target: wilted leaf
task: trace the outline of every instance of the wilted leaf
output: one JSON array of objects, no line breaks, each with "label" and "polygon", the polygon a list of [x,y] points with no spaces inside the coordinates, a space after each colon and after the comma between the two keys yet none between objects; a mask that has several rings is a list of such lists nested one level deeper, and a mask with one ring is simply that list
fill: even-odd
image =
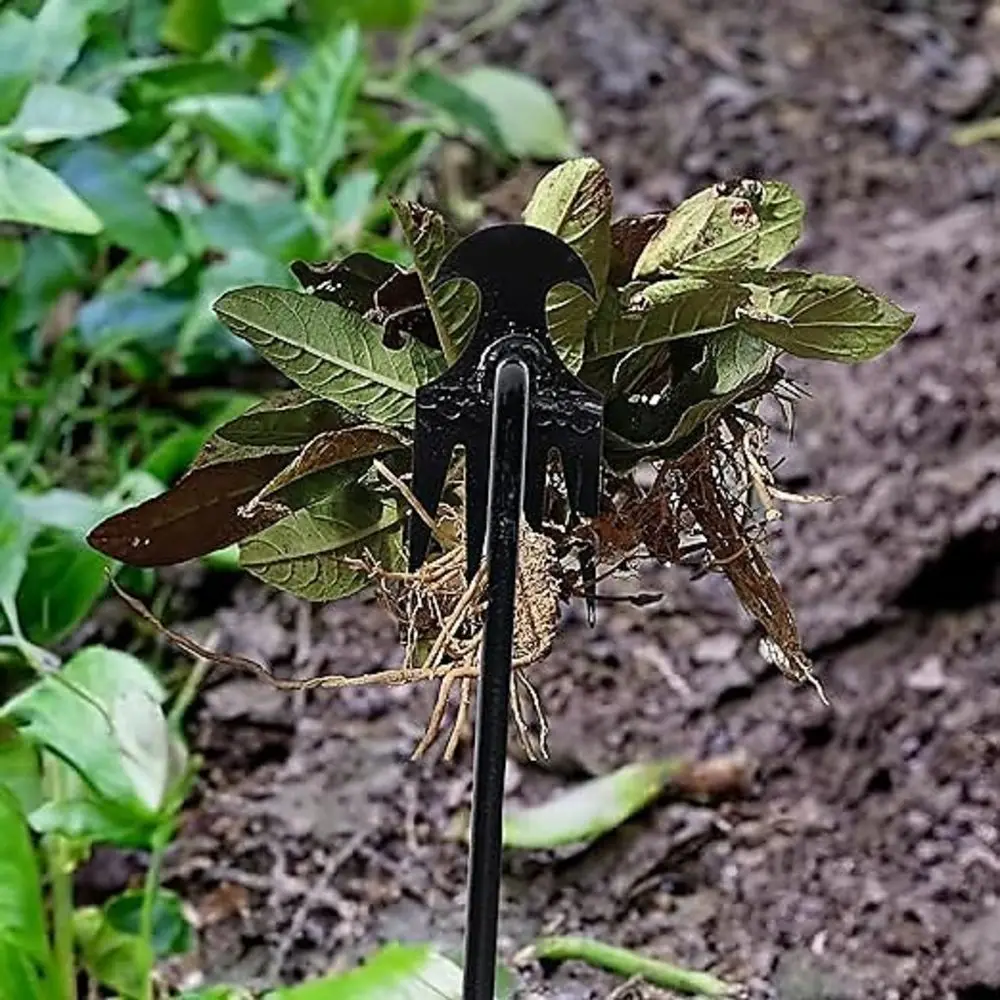
[{"label": "wilted leaf", "polygon": [[586,359],[590,361],[674,339],[710,334],[732,326],[736,319],[737,308],[749,301],[749,291],[739,286],[711,282],[696,278],[664,279],[649,286],[626,286],[621,295],[617,308],[606,307],[589,325],[586,347]]},{"label": "wilted leaf", "polygon": [[502,159],[508,154],[503,135],[499,129],[493,112],[486,103],[462,85],[460,81],[431,68],[418,68],[406,80],[406,90],[423,103],[445,113],[455,125],[482,140],[495,156]]},{"label": "wilted leaf", "polygon": [[375,494],[356,486],[293,514],[240,545],[240,560],[243,567],[266,582],[283,590],[312,601],[332,601],[356,592],[371,582],[366,573],[347,564],[344,559],[358,559],[367,551],[386,569],[401,566],[400,530],[404,514],[394,503],[385,503]]},{"label": "wilted leaf", "polygon": [[749,182],[759,185],[763,190],[758,199],[754,200],[754,205],[761,222],[760,237],[756,261],[757,267],[770,268],[784,258],[793,248],[801,236],[805,215],[805,204],[791,186],[786,183],[768,180],[761,182]]},{"label": "wilted leaf", "polygon": [[609,285],[616,287],[629,283],[638,261],[649,242],[666,225],[667,213],[651,213],[646,215],[625,217],[614,222],[610,232],[611,251],[608,280]]},{"label": "wilted leaf", "polygon": [[330,431],[317,435],[287,466],[265,485],[248,505],[250,511],[258,503],[292,504],[294,508],[306,506],[320,500],[334,488],[355,479],[365,471],[374,457],[407,447],[405,440],[394,432],[372,425]]},{"label": "wilted leaf", "polygon": [[422,283],[424,294],[432,313],[444,355],[447,364],[453,364],[474,327],[477,305],[476,292],[464,282],[450,282],[436,292],[431,286],[441,262],[458,240],[457,234],[440,214],[419,204],[398,199],[389,199],[413,254],[415,267]]},{"label": "wilted leaf", "polygon": [[516,158],[552,161],[573,157],[577,151],[564,114],[548,89],[533,78],[513,70],[492,66],[477,66],[461,74],[456,80],[465,90],[489,109],[507,150]]},{"label": "wilted leaf", "polygon": [[62,139],[80,139],[115,129],[126,121],[127,115],[117,103],[109,98],[98,94],[90,94],[58,84],[36,83],[28,93],[15,118],[8,127],[11,138],[30,145],[40,144]]},{"label": "wilted leaf", "polygon": [[559,794],[543,804],[505,812],[503,828],[504,847],[523,849],[543,849],[589,842],[618,827],[661,795],[684,762],[675,758],[658,761],[629,764],[614,772],[583,783],[567,792]]},{"label": "wilted leaf", "polygon": [[261,1000],[460,1000],[462,988],[462,970],[430,945],[389,944],[369,958],[364,965],[351,971],[307,982],[297,986],[283,987],[266,994]]},{"label": "wilted leaf", "polygon": [[674,272],[701,273],[729,270],[751,264],[755,261],[760,245],[761,221],[750,201],[742,197],[720,194],[716,186],[703,191],[684,201],[668,215],[665,225],[648,243],[635,266],[634,278],[653,277]]},{"label": "wilted leaf", "polygon": [[390,425],[408,425],[413,419],[416,388],[441,372],[441,355],[411,341],[404,349],[393,351],[382,346],[380,329],[346,308],[302,293],[258,286],[231,291],[216,302],[216,312],[233,332],[245,339],[278,369],[301,386],[368,421]]},{"label": "wilted leaf", "polygon": [[0,144],[0,222],[11,222],[47,228],[70,233],[95,234],[101,230],[102,222],[89,206],[55,174],[31,158],[15,152]]},{"label": "wilted leaf", "polygon": [[740,323],[745,330],[787,352],[800,357],[854,363],[870,360],[885,352],[902,337],[912,324],[915,316],[860,285],[851,277],[776,271],[767,289],[756,292],[752,306],[740,310]]},{"label": "wilted leaf", "polygon": [[355,252],[339,261],[331,262],[309,263],[299,260],[293,261],[290,267],[293,274],[305,290],[321,299],[334,302],[346,308],[362,314],[366,313],[373,308],[375,291],[382,285],[400,271],[395,265],[364,252]]},{"label": "wilted leaf", "polygon": [[[83,779],[103,797],[138,819],[155,818],[160,803],[152,804],[146,795],[162,765],[150,756],[144,762],[129,750],[145,738],[139,730],[149,725],[148,714],[129,712],[126,701],[138,696],[161,705],[166,693],[144,664],[128,654],[100,647],[89,647],[72,656],[57,676],[45,676],[7,702],[0,713],[5,720],[14,723],[28,739],[57,755],[74,768]],[[126,752],[131,757],[127,767],[122,758]]]},{"label": "wilted leaf", "polygon": [[345,410],[302,390],[296,389],[274,394],[253,406],[240,416],[220,426],[217,431],[218,436],[236,444],[279,449],[302,447],[319,434],[342,429],[357,423]]},{"label": "wilted leaf", "polygon": [[314,48],[308,61],[288,85],[283,94],[285,109],[279,119],[279,150],[281,163],[296,176],[308,170],[321,180],[345,153],[348,120],[364,77],[364,59],[360,33],[356,24],[348,23]]},{"label": "wilted leaf", "polygon": [[166,260],[178,250],[178,240],[147,193],[142,178],[128,163],[106,147],[93,144],[83,144],[75,148],[60,170],[60,176],[87,201],[103,222],[104,234],[109,240],[142,256],[160,260]]},{"label": "wilted leaf", "polygon": [[554,233],[574,249],[587,265],[597,293],[596,301],[580,288],[563,286],[550,292],[546,306],[549,333],[561,358],[572,371],[578,371],[582,362],[587,324],[597,307],[606,285],[611,249],[611,226],[612,194],[610,180],[599,162],[589,157],[567,162],[553,169],[538,184],[523,214],[524,222]]},{"label": "wilted leaf", "polygon": [[195,467],[166,492],[104,520],[91,531],[87,540],[97,550],[128,565],[145,567],[170,565],[199,557],[264,529],[280,518],[281,513],[271,508],[259,508],[243,516],[240,511],[292,458],[295,449],[277,450],[272,453],[254,453],[249,457],[240,456],[228,461],[222,459]]}]

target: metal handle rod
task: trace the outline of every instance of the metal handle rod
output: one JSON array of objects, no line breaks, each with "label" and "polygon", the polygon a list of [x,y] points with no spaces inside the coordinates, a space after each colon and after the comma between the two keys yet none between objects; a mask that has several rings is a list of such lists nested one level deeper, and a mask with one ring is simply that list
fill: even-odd
[{"label": "metal handle rod", "polygon": [[515,610],[515,594],[520,520],[523,504],[529,384],[529,373],[521,361],[502,361],[496,370],[488,503],[487,553],[488,565],[487,605],[478,697],[464,968],[463,1000],[494,1000],[497,938],[502,861],[502,821]]}]

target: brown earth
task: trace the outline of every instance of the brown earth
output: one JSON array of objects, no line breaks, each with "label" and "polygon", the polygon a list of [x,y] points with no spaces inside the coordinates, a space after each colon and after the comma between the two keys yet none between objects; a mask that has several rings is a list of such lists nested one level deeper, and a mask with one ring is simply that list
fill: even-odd
[{"label": "brown earth", "polygon": [[[1000,109],[1000,6],[972,0],[775,0],[741,4],[713,0],[578,0],[544,4],[489,44],[489,55],[547,78],[572,113],[582,145],[612,171],[622,213],[671,203],[715,180],[742,175],[780,177],[796,185],[811,209],[797,265],[856,276],[918,314],[915,331],[885,358],[857,369],[813,363],[794,368],[812,395],[799,405],[795,438],[778,441],[781,483],[798,492],[837,494],[837,503],[791,507],[776,533],[773,554],[831,701],[827,709],[809,688],[792,689],[757,655],[757,636],[720,578],[692,584],[677,573],[655,581],[668,595],[656,608],[608,607],[593,630],[571,615],[556,651],[535,673],[553,725],[554,759],[549,769],[513,762],[510,800],[533,801],[580,778],[641,758],[745,749],[760,763],[751,796],[713,809],[663,802],[580,856],[511,855],[504,884],[503,934],[506,957],[544,930],[587,934],[712,971],[749,986],[749,996],[787,1000],[987,1000],[1000,997],[1000,404],[998,313],[1000,147],[956,148],[948,139],[956,122]],[[398,938],[460,943],[465,855],[448,833],[469,798],[469,749],[453,764],[407,762],[429,706],[429,692],[368,690],[286,697],[247,679],[230,678],[208,687],[196,710],[193,736],[208,777],[168,865],[169,882],[190,900],[203,919],[201,966],[209,977],[261,985],[348,964],[383,941]],[[366,671],[395,663],[392,623],[369,601],[312,609],[246,584],[223,596],[189,590],[178,606],[222,604],[200,629],[219,643],[300,673]],[[617,981],[579,966],[528,967],[529,995],[560,1000],[607,997]]]}]

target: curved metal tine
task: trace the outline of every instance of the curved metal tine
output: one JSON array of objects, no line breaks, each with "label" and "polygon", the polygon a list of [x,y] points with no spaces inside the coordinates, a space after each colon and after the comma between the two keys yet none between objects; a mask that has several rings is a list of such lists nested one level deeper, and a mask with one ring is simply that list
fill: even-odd
[{"label": "curved metal tine", "polygon": [[529,440],[526,462],[524,498],[524,513],[526,521],[535,531],[540,531],[544,516],[548,469],[553,449],[546,437],[539,431]]},{"label": "curved metal tine", "polygon": [[559,447],[564,476],[566,483],[568,501],[570,509],[578,515],[587,516],[596,516],[599,512],[600,466],[601,439],[599,435],[588,435],[586,438],[563,442]]},{"label": "curved metal tine", "polygon": [[[455,447],[460,443],[457,434],[446,427],[421,428],[418,412],[417,429],[413,442],[412,489],[414,496],[432,520],[435,518]],[[409,572],[415,572],[424,564],[432,536],[432,529],[417,512],[412,511],[409,520]]]},{"label": "curved metal tine", "polygon": [[490,440],[488,432],[481,437],[477,435],[475,440],[464,440],[466,489],[466,528],[467,580],[471,581],[480,566],[484,549],[487,528],[490,463]]}]

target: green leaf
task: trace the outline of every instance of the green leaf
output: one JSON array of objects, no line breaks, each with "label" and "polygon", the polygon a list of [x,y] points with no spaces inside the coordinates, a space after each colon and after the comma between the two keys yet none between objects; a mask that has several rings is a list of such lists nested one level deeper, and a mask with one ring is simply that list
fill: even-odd
[{"label": "green leaf", "polygon": [[[154,895],[152,911],[152,942],[155,958],[162,959],[189,952],[193,942],[193,930],[183,911],[183,904],[179,896],[172,891],[161,888]],[[141,915],[144,898],[143,890],[130,890],[112,898],[104,904],[103,911],[106,922],[119,933],[138,937],[141,931]]]},{"label": "green leaf", "polygon": [[458,240],[457,235],[442,215],[417,203],[396,199],[389,200],[401,225],[408,245],[414,257],[414,265],[430,308],[447,363],[452,365],[460,354],[462,346],[474,328],[477,309],[477,295],[465,282],[448,282],[441,291],[433,289],[433,279],[441,262]]},{"label": "green leaf", "polygon": [[23,241],[16,237],[0,237],[0,288],[8,287],[17,279],[23,264],[25,255]]},{"label": "green leaf", "polygon": [[548,89],[525,74],[499,67],[477,66],[460,75],[457,80],[464,90],[490,110],[507,150],[516,158],[548,161],[565,159],[576,155],[577,150],[564,115]]},{"label": "green leaf", "polygon": [[216,313],[231,330],[254,346],[267,360],[302,387],[346,409],[359,418],[392,426],[409,424],[413,420],[416,388],[441,372],[440,355],[413,341],[400,350],[389,350],[381,344],[381,330],[358,315],[333,303],[297,292],[258,286],[229,292],[216,303]]},{"label": "green leaf", "polygon": [[664,279],[651,285],[627,286],[620,295],[610,291],[611,300],[592,322],[587,332],[586,354],[587,362],[675,339],[710,334],[729,327],[735,322],[738,308],[749,300],[750,292],[739,285],[718,284],[695,278]]},{"label": "green leaf", "polygon": [[143,180],[129,164],[109,149],[93,144],[82,144],[73,151],[60,170],[61,177],[89,203],[103,222],[105,235],[108,240],[141,256],[166,261],[179,250],[177,238],[147,193]]},{"label": "green leaf", "polygon": [[18,305],[15,321],[15,331],[24,331],[41,322],[48,311],[64,291],[78,287],[89,280],[90,267],[89,256],[68,237],[41,230],[26,240],[23,264],[19,275],[12,289],[12,298],[16,297]]},{"label": "green leaf", "polygon": [[37,528],[27,516],[13,482],[0,465],[0,611],[5,619],[15,619],[7,622],[9,631],[19,632],[15,599],[27,566],[27,553]]},{"label": "green leaf", "polygon": [[[6,703],[0,716],[18,726],[25,737],[65,760],[99,795],[141,820],[155,818],[163,797],[163,749],[150,729],[166,725],[160,711],[154,727],[148,704],[161,705],[165,697],[163,689],[144,664],[127,654],[100,647],[89,647],[74,655],[57,676],[45,676]],[[88,734],[87,739],[79,739],[80,732]]]},{"label": "green leaf", "polygon": [[55,174],[32,159],[0,145],[0,222],[14,222],[72,233],[93,234],[101,230],[102,222],[83,200]]},{"label": "green leaf", "polygon": [[149,351],[168,351],[173,345],[180,325],[189,310],[189,301],[148,289],[130,288],[123,290],[98,294],[86,302],[77,313],[77,330],[82,345],[88,350],[98,352],[140,343]]},{"label": "green leaf", "polygon": [[207,51],[222,33],[225,27],[219,0],[170,0],[164,19],[160,35],[161,39],[167,46],[186,53],[199,55]]},{"label": "green leaf", "polygon": [[193,127],[210,136],[223,152],[250,168],[265,168],[272,164],[276,155],[274,139],[277,121],[277,106],[263,98],[240,94],[203,94],[181,97],[171,102],[166,109],[173,119],[187,121]]},{"label": "green leaf", "polygon": [[47,982],[38,962],[33,961],[19,946],[10,943],[0,935],[0,996],[14,1000],[51,1000],[55,995],[51,982]]},{"label": "green leaf", "polygon": [[6,947],[16,948],[27,958],[39,963],[48,962],[48,945],[42,906],[44,898],[34,849],[25,818],[14,796],[5,788],[0,788],[0,941]]},{"label": "green leaf", "polygon": [[338,30],[314,49],[308,61],[290,82],[283,94],[285,108],[279,120],[279,158],[284,167],[292,174],[310,173],[322,182],[331,167],[345,155],[349,117],[364,78],[365,67],[361,35],[355,24],[348,24]]},{"label": "green leaf", "polygon": [[[250,248],[277,261],[313,255],[317,248],[316,234],[304,205],[291,199],[282,198],[251,204],[220,201],[189,217],[188,221],[194,229],[204,248],[239,254]],[[194,252],[202,252],[202,247],[198,247]],[[230,289],[225,287],[218,294]]]},{"label": "green leaf", "polygon": [[0,12],[0,126],[7,124],[17,112],[35,77],[39,63],[34,23],[16,11],[9,9]]},{"label": "green leaf", "polygon": [[571,371],[578,371],[582,362],[588,322],[595,311],[606,286],[611,247],[610,239],[612,200],[610,180],[599,162],[589,157],[569,161],[553,169],[539,182],[523,214],[524,222],[554,233],[574,249],[587,265],[597,292],[597,302],[578,287],[558,288],[550,293],[546,306],[549,332],[558,352]]},{"label": "green leaf", "polygon": [[6,130],[6,139],[33,145],[64,139],[81,139],[115,129],[126,121],[128,115],[116,102],[105,96],[85,93],[70,87],[47,83],[36,83],[29,91],[17,114]]},{"label": "green leaf", "polygon": [[283,18],[291,0],[221,0],[221,10],[226,21],[231,24],[241,26],[247,26],[257,24],[264,21]]},{"label": "green leaf", "polygon": [[147,942],[137,936],[120,932],[109,923],[99,907],[90,906],[77,909],[73,915],[73,927],[83,968],[97,982],[113,990],[123,998],[138,1000],[145,995],[145,985],[155,960]]},{"label": "green leaf", "polygon": [[266,994],[261,1000],[460,1000],[462,985],[462,973],[460,968],[429,945],[391,944],[384,947],[359,968],[292,987],[284,987]]},{"label": "green leaf", "polygon": [[560,846],[587,843],[609,832],[646,807],[662,794],[685,762],[674,759],[630,764],[614,772],[583,783],[539,805],[505,812],[503,828],[504,847],[523,849],[546,849]]},{"label": "green leaf", "polygon": [[40,78],[54,82],[58,81],[77,61],[90,32],[91,17],[96,13],[108,10],[116,6],[115,0],[45,0],[35,18],[33,26],[38,59],[37,74]]},{"label": "green leaf", "polygon": [[416,23],[429,5],[429,0],[307,0],[307,6],[313,21],[321,25],[347,20],[357,22],[364,30],[402,30]]},{"label": "green leaf", "polygon": [[786,256],[794,247],[801,235],[806,211],[804,202],[789,184],[768,180],[759,183],[764,192],[753,202],[761,222],[759,244],[755,265],[766,269],[772,267]]},{"label": "green leaf", "polygon": [[266,582],[283,590],[312,601],[331,601],[356,593],[371,582],[367,574],[346,563],[344,559],[358,559],[367,551],[385,568],[396,568],[402,565],[400,530],[404,515],[396,504],[383,502],[376,494],[357,486],[295,513],[241,544],[240,561],[244,568]]},{"label": "green leaf", "polygon": [[848,363],[857,363],[875,358],[893,346],[909,329],[915,317],[890,301],[863,287],[850,277],[792,272],[775,272],[766,289],[756,289],[753,304],[740,310],[740,325],[748,332],[795,356]]},{"label": "green leaf", "polygon": [[187,96],[229,93],[242,93],[252,90],[255,85],[254,79],[237,65],[221,60],[177,58],[157,63],[131,75],[124,86],[123,102],[130,109],[149,109]]},{"label": "green leaf", "polygon": [[275,394],[250,408],[242,415],[220,426],[217,432],[220,437],[237,444],[278,448],[295,448],[305,445],[319,434],[343,429],[354,422],[346,412],[324,400],[316,398],[302,390],[291,390]]},{"label": "green leaf", "polygon": [[756,259],[760,248],[761,220],[750,201],[745,198],[720,193],[717,186],[703,191],[684,201],[668,215],[665,225],[648,243],[636,264],[634,278],[653,277],[676,272],[699,274],[715,271],[724,271],[751,265]]},{"label": "green leaf", "polygon": [[730,985],[709,974],[685,969],[672,964],[648,957],[627,949],[611,946],[592,939],[573,937],[548,937],[537,940],[530,950],[532,957],[546,962],[582,961],[594,967],[614,973],[631,981],[637,978],[673,993],[710,997],[731,997],[736,993]]},{"label": "green leaf", "polygon": [[37,749],[14,728],[4,725],[0,729],[0,789],[4,789],[12,795],[17,802],[23,815],[27,816],[41,804],[44,796],[39,755]]},{"label": "green leaf", "polygon": [[489,106],[455,79],[431,68],[421,68],[414,71],[406,80],[405,87],[407,92],[424,104],[445,113],[454,125],[482,140],[495,157],[503,160],[508,154],[508,150],[493,113]]},{"label": "green leaf", "polygon": [[148,817],[138,817],[127,810],[119,808],[81,784],[70,798],[45,802],[31,813],[29,819],[32,828],[38,835],[56,835],[80,844],[105,844],[134,849],[149,849],[156,831],[158,820]]}]

